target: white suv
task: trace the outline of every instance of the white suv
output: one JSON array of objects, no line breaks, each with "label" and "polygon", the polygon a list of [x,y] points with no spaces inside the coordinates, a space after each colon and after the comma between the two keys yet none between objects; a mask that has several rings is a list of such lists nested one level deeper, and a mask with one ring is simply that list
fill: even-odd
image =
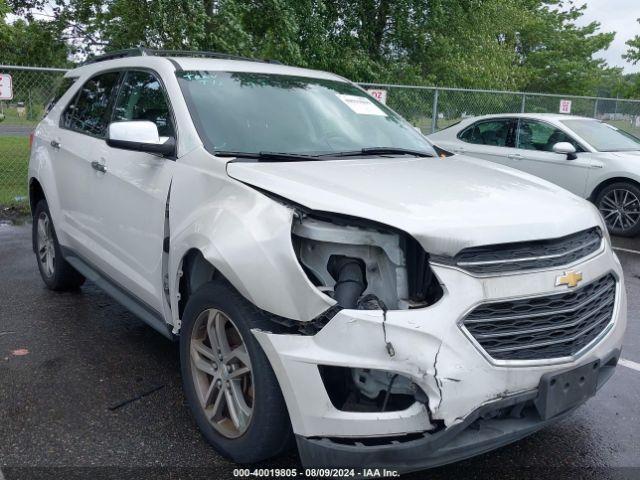
[{"label": "white suv", "polygon": [[626,300],[621,267],[611,247],[601,215],[590,203],[534,176],[464,156],[439,158],[428,141],[399,116],[352,83],[333,74],[263,62],[140,50],[100,58],[66,74],[67,87],[35,131],[29,171],[30,200],[34,217],[33,244],[44,283],[53,290],[77,288],[88,278],[165,336],[179,341],[185,394],[199,427],[218,451],[238,462],[256,462],[278,454],[296,441],[304,466],[371,466],[413,470],[451,462],[509,443],[561,418],[590,397],[610,377],[617,362],[626,321]]}]

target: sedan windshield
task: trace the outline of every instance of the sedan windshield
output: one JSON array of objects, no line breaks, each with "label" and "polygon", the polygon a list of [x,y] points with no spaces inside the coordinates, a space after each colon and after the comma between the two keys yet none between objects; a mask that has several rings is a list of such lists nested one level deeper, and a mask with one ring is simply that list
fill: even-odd
[{"label": "sedan windshield", "polygon": [[375,149],[369,154],[364,151],[362,155],[390,154],[401,155],[423,154],[436,155],[430,143],[406,121],[350,83],[323,79],[259,73],[206,71],[186,71],[176,73],[196,127],[207,149],[215,154],[233,153],[242,154],[276,153],[320,156],[324,159],[333,156],[353,156],[365,149]]},{"label": "sedan windshield", "polygon": [[560,121],[590,144],[595,150],[603,152],[630,151],[640,150],[640,139],[611,125],[596,120],[580,119],[573,119]]}]

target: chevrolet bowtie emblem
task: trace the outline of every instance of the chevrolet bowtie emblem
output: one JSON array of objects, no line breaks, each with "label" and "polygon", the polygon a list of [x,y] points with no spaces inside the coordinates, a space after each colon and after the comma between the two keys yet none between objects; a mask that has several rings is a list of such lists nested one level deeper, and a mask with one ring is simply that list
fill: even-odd
[{"label": "chevrolet bowtie emblem", "polygon": [[556,277],[556,281],[555,286],[567,285],[569,287],[573,287],[577,286],[579,282],[583,279],[581,272],[575,271],[568,271],[563,275]]}]

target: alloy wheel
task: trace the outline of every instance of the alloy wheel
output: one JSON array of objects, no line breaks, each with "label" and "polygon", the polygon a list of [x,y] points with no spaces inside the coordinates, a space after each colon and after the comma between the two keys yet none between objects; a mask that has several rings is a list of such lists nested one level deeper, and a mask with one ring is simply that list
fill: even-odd
[{"label": "alloy wheel", "polygon": [[624,189],[614,189],[605,195],[600,202],[599,209],[603,216],[608,227],[612,229],[617,229],[621,231],[630,229],[636,225],[640,219],[640,199],[631,191]]},{"label": "alloy wheel", "polygon": [[252,418],[254,401],[254,388],[251,364],[246,346],[238,329],[231,319],[222,311],[215,309],[209,309],[202,312],[196,320],[192,333],[190,344],[191,371],[195,388],[206,417],[215,430],[227,438],[238,438],[248,429]]},{"label": "alloy wheel", "polygon": [[49,278],[53,276],[55,269],[55,262],[56,258],[55,250],[55,246],[50,219],[46,212],[41,212],[37,221],[37,254],[44,273]]}]

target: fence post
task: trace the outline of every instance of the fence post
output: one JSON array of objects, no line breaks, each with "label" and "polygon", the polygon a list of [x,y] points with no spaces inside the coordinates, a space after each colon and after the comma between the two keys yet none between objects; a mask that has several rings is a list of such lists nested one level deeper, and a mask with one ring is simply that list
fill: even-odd
[{"label": "fence post", "polygon": [[522,96],[521,107],[521,113],[525,113],[526,101],[526,95],[524,92]]},{"label": "fence post", "polygon": [[595,100],[594,110],[594,114],[593,117],[596,118],[597,118],[598,112],[599,100],[597,97]]},{"label": "fence post", "polygon": [[616,119],[618,111],[618,106],[619,94],[617,94],[615,103],[614,116],[613,120],[617,120]]},{"label": "fence post", "polygon": [[435,133],[437,130],[438,107],[439,94],[439,90],[436,88],[434,91],[433,105],[432,120],[432,124],[431,133]]}]

